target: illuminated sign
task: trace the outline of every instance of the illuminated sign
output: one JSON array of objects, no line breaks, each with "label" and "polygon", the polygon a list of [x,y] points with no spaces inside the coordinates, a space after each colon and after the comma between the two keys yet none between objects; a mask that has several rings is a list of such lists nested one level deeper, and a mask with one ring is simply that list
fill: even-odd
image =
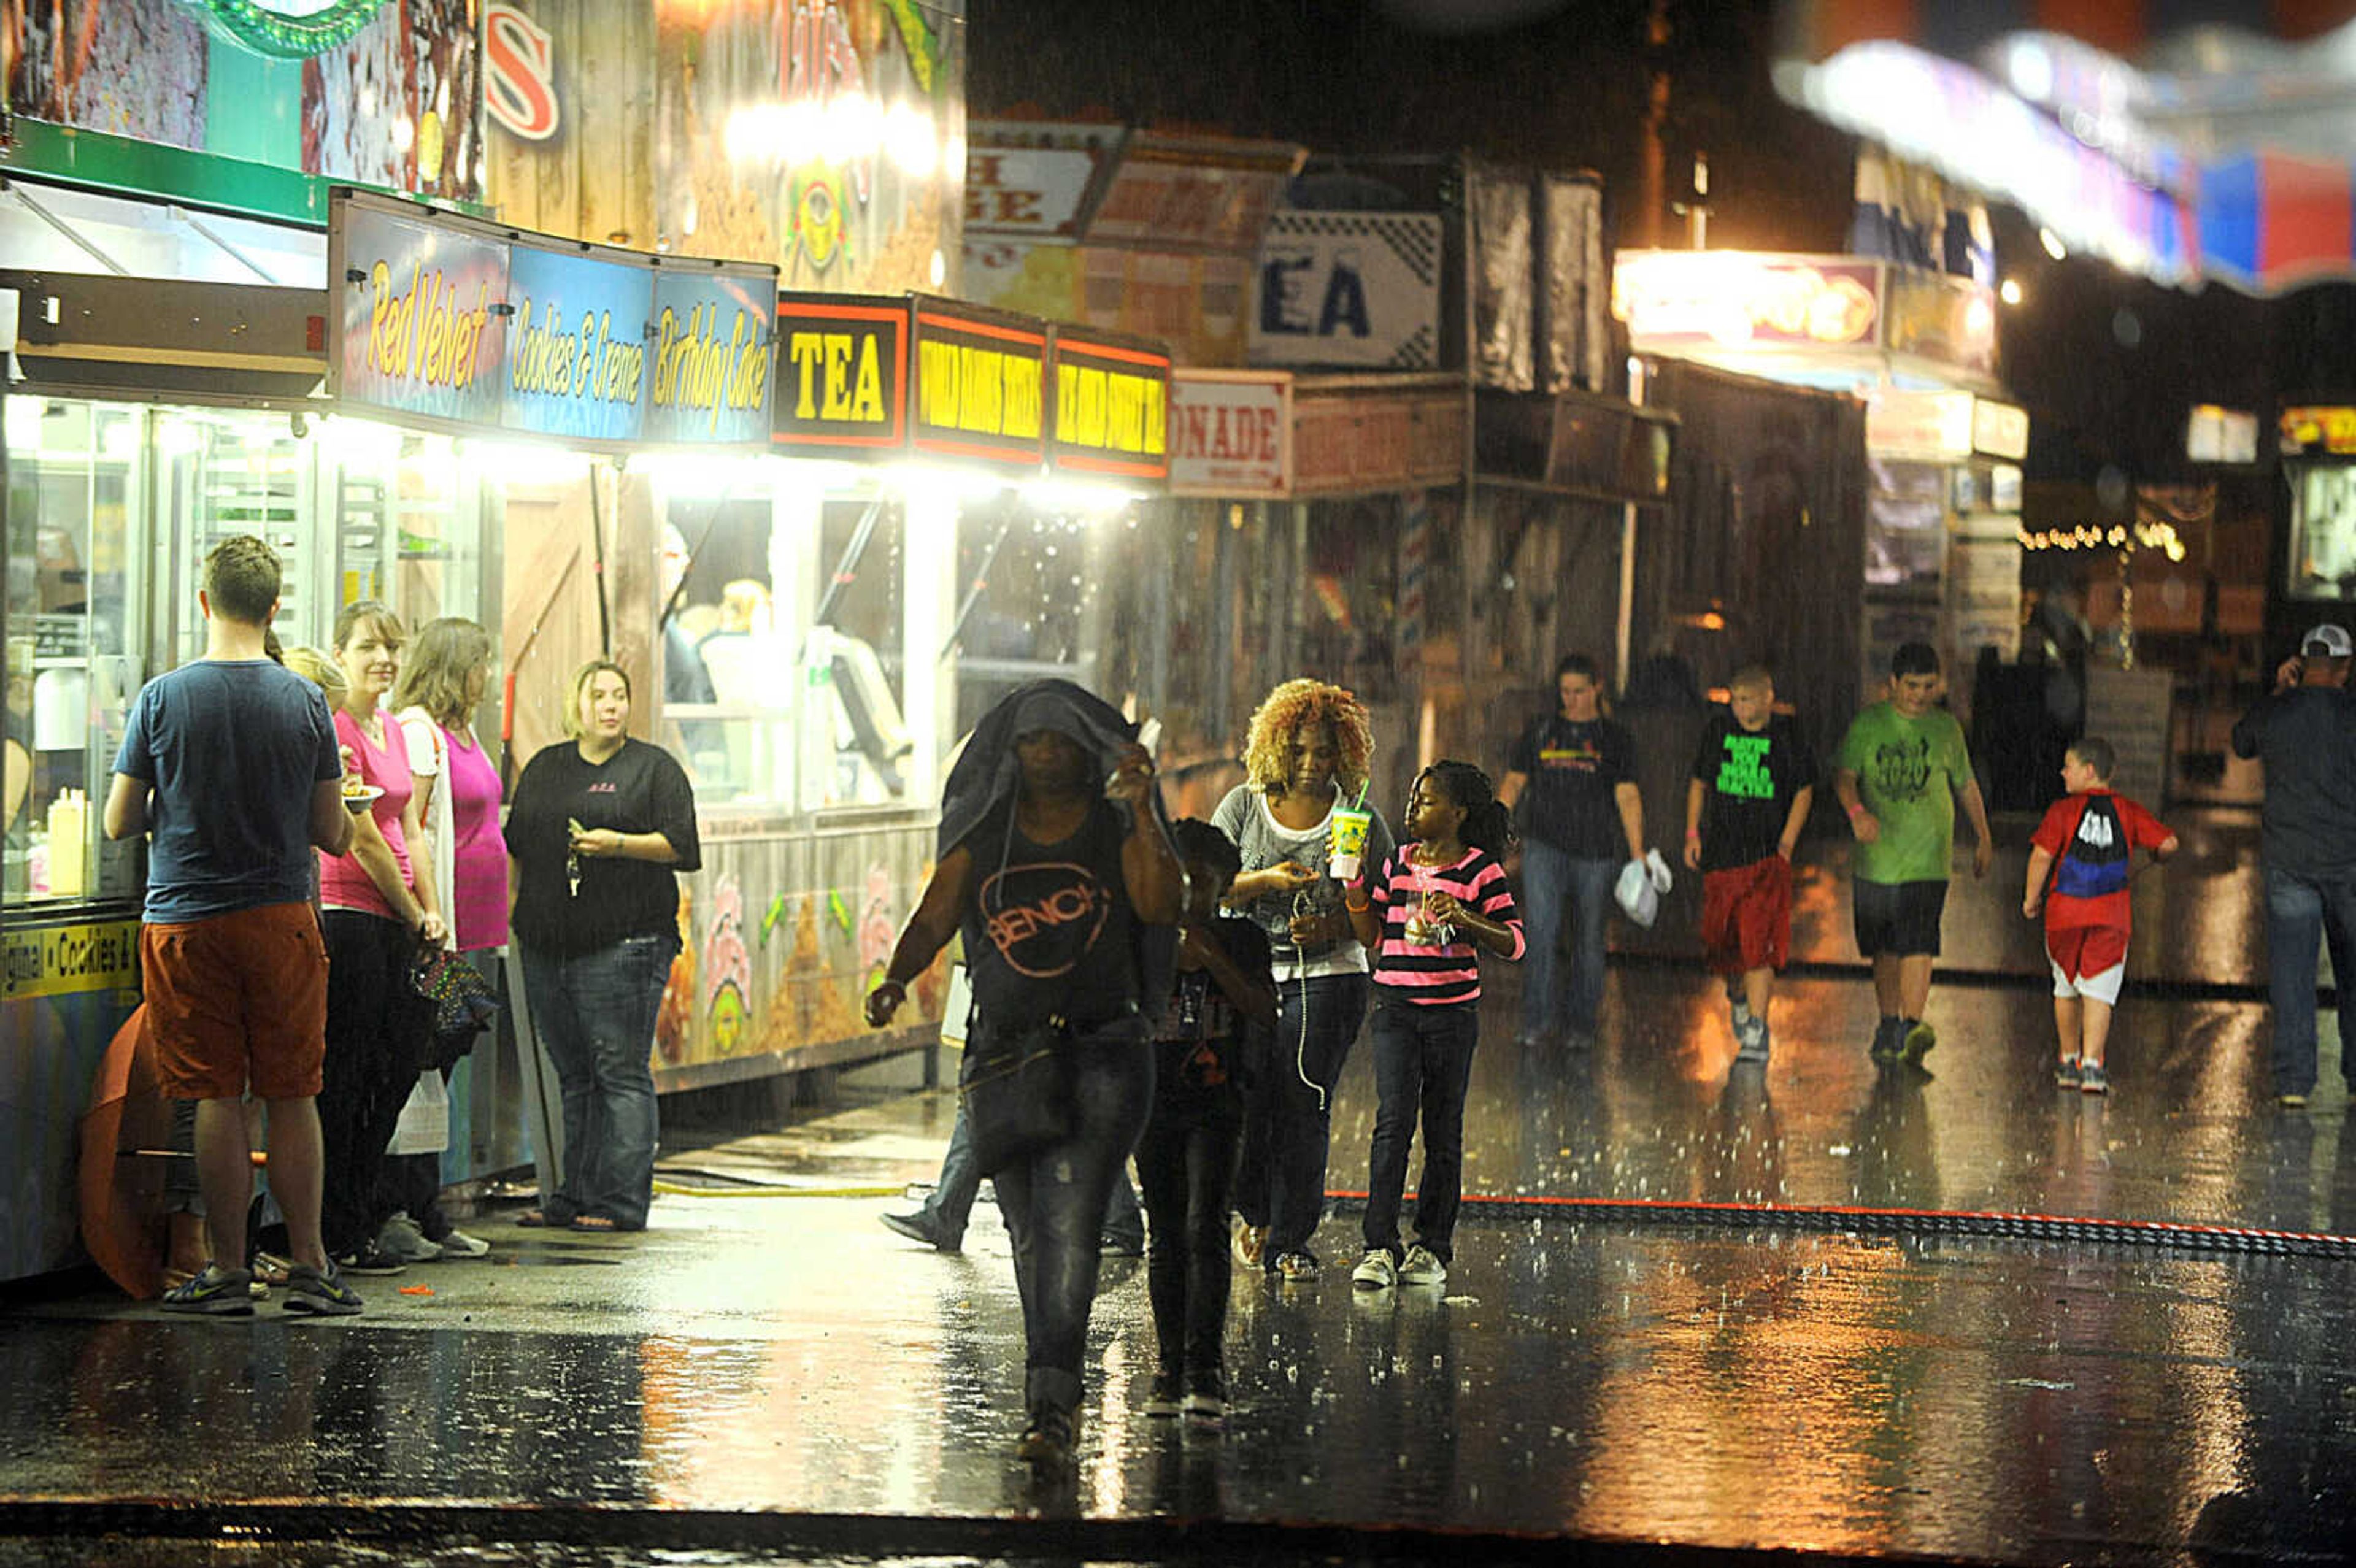
[{"label": "illuminated sign", "polygon": [[897,454],[906,446],[907,358],[911,313],[906,300],[788,293],[777,299],[774,447],[793,455],[865,458]]},{"label": "illuminated sign", "polygon": [[1974,401],[1971,422],[1971,448],[1976,453],[2019,461],[2027,457],[2030,421],[2025,409],[1980,397]]},{"label": "illuminated sign", "polygon": [[1114,475],[1134,480],[1163,480],[1170,474],[1169,425],[1171,357],[1156,345],[1058,325],[1052,334],[1055,401],[1051,458],[1056,471]]},{"label": "illuminated sign", "polygon": [[2279,448],[2283,455],[2356,454],[2356,406],[2301,406],[2284,408],[2279,423]]},{"label": "illuminated sign", "polygon": [[768,441],[775,270],[765,266],[676,259],[557,240],[420,208],[394,199],[339,189],[330,205],[330,275],[343,282],[341,308],[330,311],[328,394],[341,404],[418,424],[560,437],[585,446],[755,446]]},{"label": "illuminated sign", "polygon": [[1045,457],[1047,335],[1044,325],[1030,318],[988,311],[930,297],[918,297],[914,303],[912,447],[919,453],[1024,470],[1037,470]]},{"label": "illuminated sign", "polygon": [[1878,391],[1867,405],[1867,449],[1876,453],[1901,454],[1938,461],[1956,461],[1972,455],[1975,397],[1967,391],[1909,391],[1887,389]]},{"label": "illuminated sign", "polygon": [[1612,313],[1628,325],[1632,344],[1640,349],[1705,346],[1721,348],[1875,346],[1881,319],[1881,265],[1870,260],[1722,251],[1622,251],[1614,263]]},{"label": "illuminated sign", "polygon": [[2193,406],[2188,416],[2186,451],[2188,461],[2245,464],[2256,463],[2258,418],[2254,412],[2230,410],[2211,403]]},{"label": "illuminated sign", "polygon": [[14,1000],[97,992],[137,993],[141,979],[139,951],[140,922],[131,921],[11,930],[0,941],[0,999]]},{"label": "illuminated sign", "polygon": [[1205,371],[1183,369],[1173,372],[1171,387],[1170,439],[1172,487],[1174,494],[1235,498],[1277,498],[1287,495],[1291,414],[1291,375],[1287,372]]}]

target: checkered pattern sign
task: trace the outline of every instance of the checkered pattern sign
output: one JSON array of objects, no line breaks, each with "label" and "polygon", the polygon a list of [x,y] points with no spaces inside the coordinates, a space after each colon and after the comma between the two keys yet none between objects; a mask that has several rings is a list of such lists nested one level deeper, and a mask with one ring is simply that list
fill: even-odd
[{"label": "checkered pattern sign", "polygon": [[1269,219],[1258,255],[1249,356],[1253,365],[1404,369],[1436,368],[1442,232],[1440,219],[1433,214],[1313,212],[1279,212]]}]

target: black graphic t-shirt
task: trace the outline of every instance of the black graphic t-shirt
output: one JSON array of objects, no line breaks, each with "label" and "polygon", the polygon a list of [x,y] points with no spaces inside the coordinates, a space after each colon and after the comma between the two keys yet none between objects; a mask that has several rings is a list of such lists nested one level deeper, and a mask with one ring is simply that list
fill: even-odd
[{"label": "black graphic t-shirt", "polygon": [[[677,942],[680,901],[677,873],[701,869],[700,839],[692,788],[680,764],[663,748],[632,738],[602,764],[585,762],[573,741],[561,741],[541,750],[525,767],[513,794],[505,839],[519,870],[511,929],[522,943],[551,954],[571,956],[596,952],[626,938],[653,935]],[[671,865],[615,857],[572,858],[570,822],[576,820],[586,828],[665,835],[679,858]]]},{"label": "black graphic t-shirt", "polygon": [[974,894],[961,924],[980,1022],[987,1029],[1020,1029],[1058,1015],[1082,1026],[1100,1022],[1125,1012],[1136,1002],[1139,985],[1137,924],[1127,896],[1120,861],[1122,820],[1109,802],[1098,801],[1078,830],[1060,844],[1037,845],[1010,822],[1011,806],[993,811],[963,842],[973,859]]},{"label": "black graphic t-shirt", "polygon": [[[1207,968],[1178,971],[1169,1000],[1153,1029],[1159,1068],[1156,1082],[1156,1105],[1184,1105],[1238,1091],[1245,1039],[1252,1025],[1234,1006]],[[1212,923],[1211,933],[1230,962],[1247,976],[1266,976],[1270,973],[1271,947],[1264,933],[1252,920],[1223,915]]]},{"label": "black graphic t-shirt", "polygon": [[1633,746],[1628,731],[1606,718],[1575,722],[1555,712],[1535,720],[1520,738],[1508,759],[1508,770],[1523,773],[1530,782],[1521,800],[1524,836],[1580,859],[1618,860],[1626,859],[1627,842],[1616,803],[1616,785],[1633,779]]},{"label": "black graphic t-shirt", "polygon": [[1702,868],[1706,872],[1751,865],[1777,853],[1780,837],[1796,794],[1816,783],[1815,763],[1795,721],[1788,715],[1772,714],[1762,731],[1745,731],[1730,710],[1721,710],[1713,717],[1697,750],[1690,775],[1705,786],[1701,821]]}]

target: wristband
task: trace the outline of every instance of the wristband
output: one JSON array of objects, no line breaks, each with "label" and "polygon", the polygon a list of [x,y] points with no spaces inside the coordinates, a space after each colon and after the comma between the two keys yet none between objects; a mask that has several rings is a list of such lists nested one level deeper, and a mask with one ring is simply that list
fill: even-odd
[{"label": "wristband", "polygon": [[1860,803],[1848,805],[1844,807],[1847,814],[1851,819],[1864,814],[1866,809],[1863,805]]},{"label": "wristband", "polygon": [[878,982],[874,989],[878,991],[888,988],[905,997],[906,994],[906,987],[905,983],[887,976]]},{"label": "wristband", "polygon": [[1697,841],[1701,836],[1698,827],[1689,827],[1686,833],[1686,837],[1688,841]]},{"label": "wristband", "polygon": [[1351,913],[1367,912],[1371,908],[1371,899],[1365,902],[1352,902],[1345,897],[1344,901],[1345,907]]}]

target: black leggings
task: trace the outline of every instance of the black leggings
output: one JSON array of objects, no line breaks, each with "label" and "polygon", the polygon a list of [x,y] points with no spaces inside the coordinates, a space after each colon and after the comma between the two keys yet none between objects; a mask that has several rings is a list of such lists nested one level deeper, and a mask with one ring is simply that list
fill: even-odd
[{"label": "black leggings", "polygon": [[1172,1373],[1219,1370],[1231,1274],[1227,1217],[1243,1120],[1242,1100],[1233,1087],[1213,1093],[1187,1092],[1165,1075],[1150,1120],[1134,1153],[1150,1225],[1149,1289],[1158,1338],[1160,1370]]},{"label": "black leggings", "polygon": [[321,923],[329,961],[323,1089],[316,1100],[324,1143],[323,1233],[330,1253],[347,1253],[371,1241],[391,1211],[381,1180],[387,1145],[421,1071],[433,1011],[407,983],[416,939],[400,922],[368,912],[329,909]]}]

